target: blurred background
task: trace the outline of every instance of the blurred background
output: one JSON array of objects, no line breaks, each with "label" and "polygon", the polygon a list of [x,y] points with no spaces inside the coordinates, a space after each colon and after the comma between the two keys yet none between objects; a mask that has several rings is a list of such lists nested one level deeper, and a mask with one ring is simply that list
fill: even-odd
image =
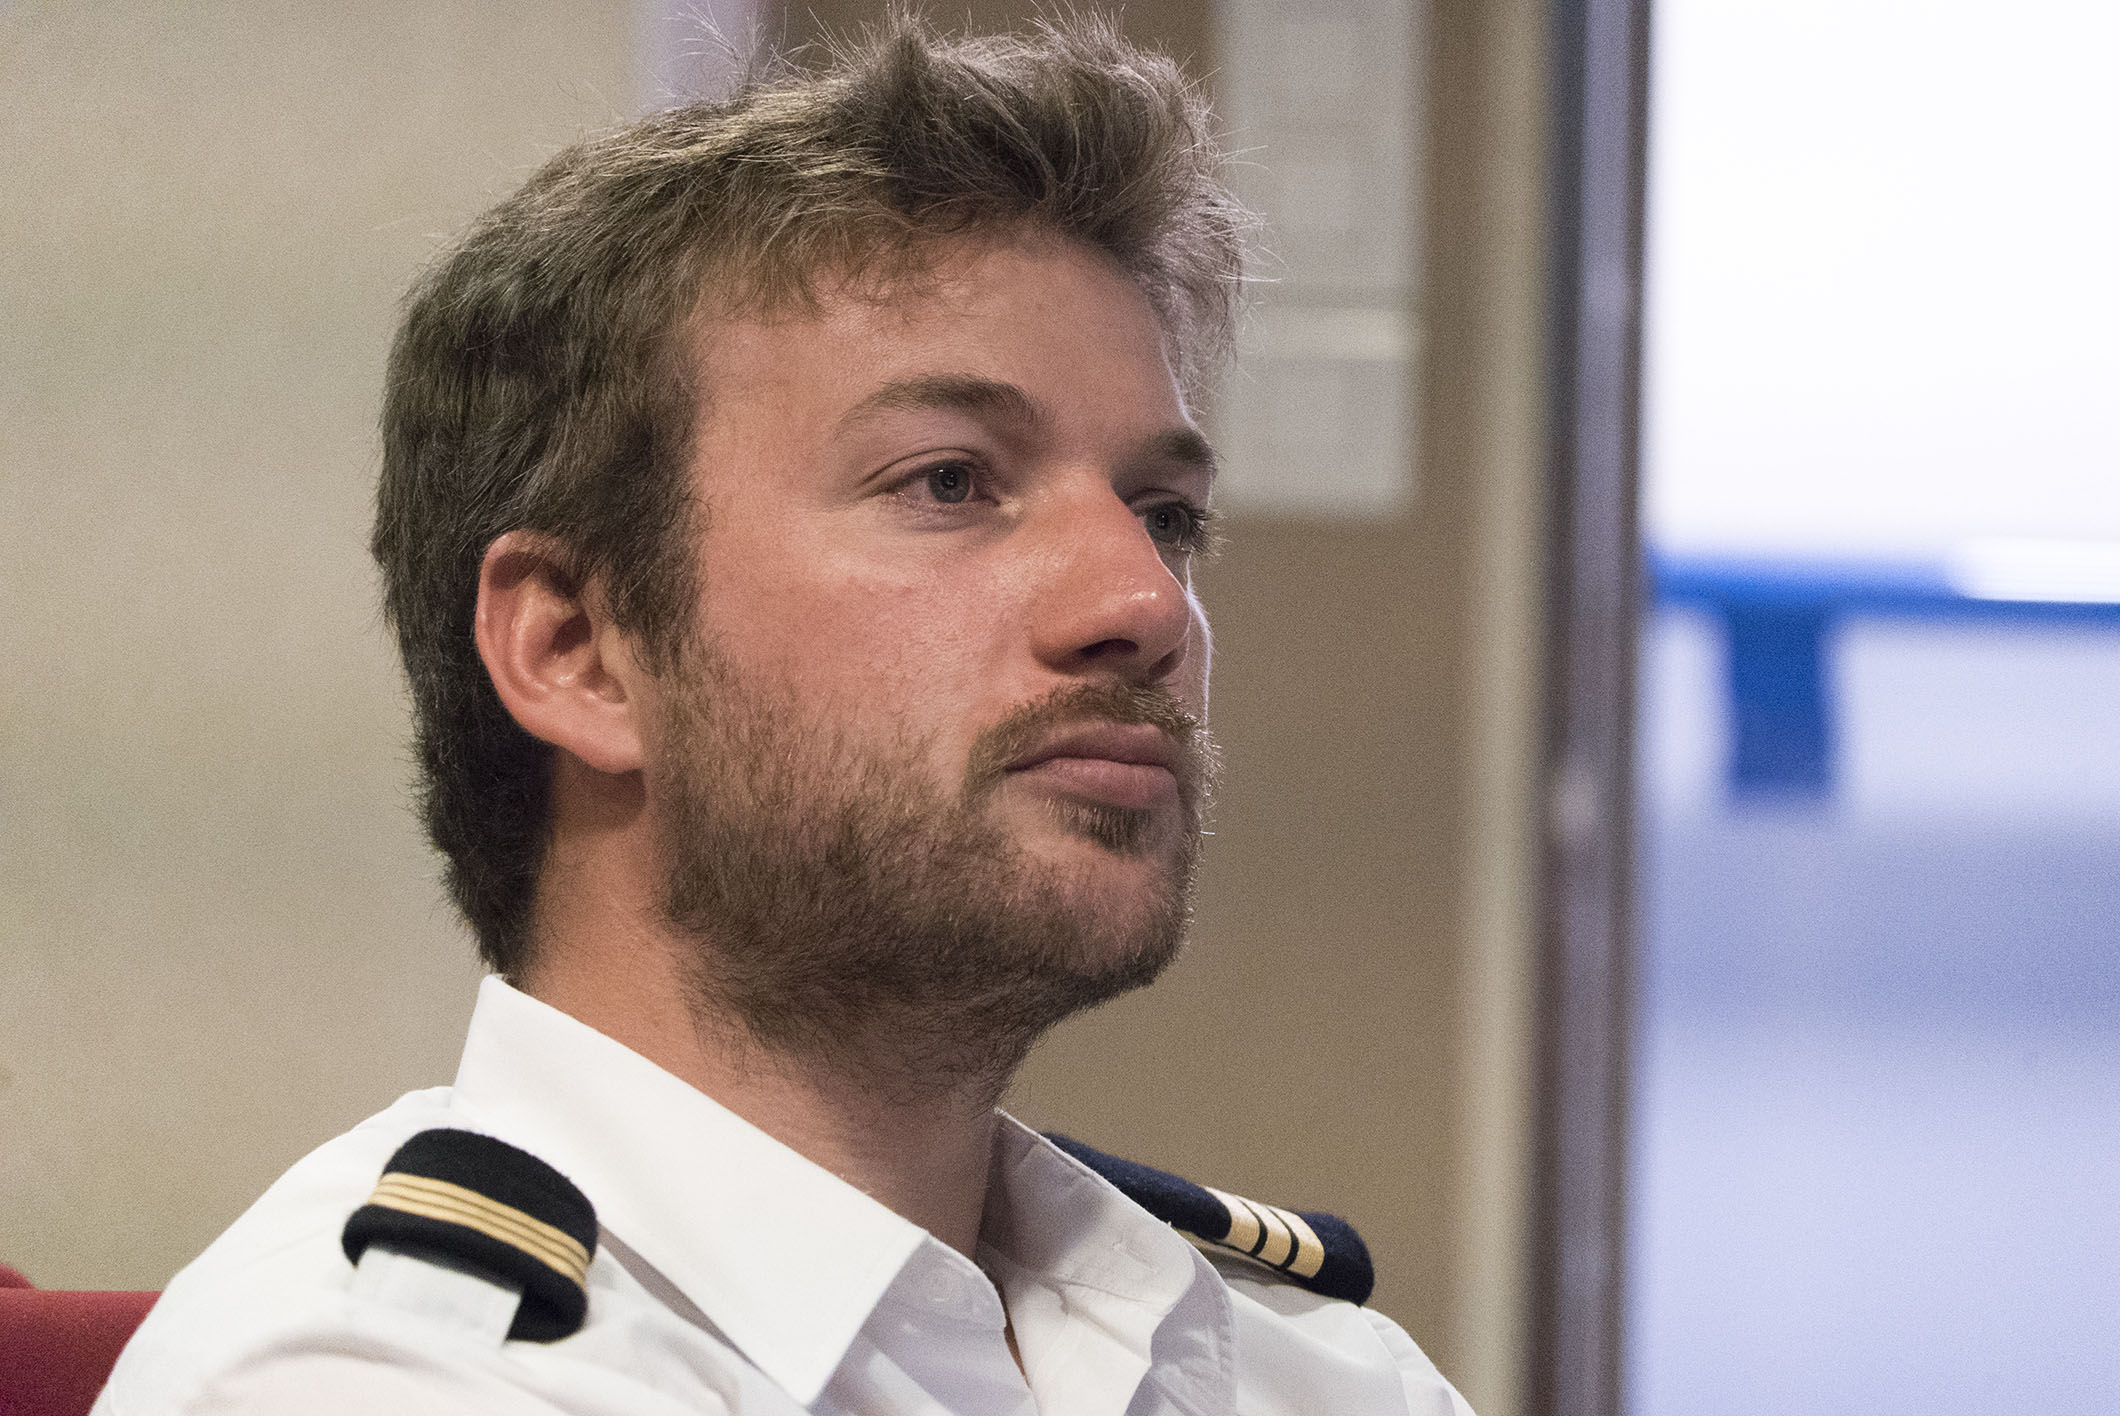
[{"label": "blurred background", "polygon": [[[1239,371],[1205,414],[1227,457],[1228,550],[1202,576],[1219,648],[1213,713],[1230,762],[1192,948],[1165,983],[1060,1030],[1034,1059],[1011,1104],[1029,1120],[1229,1189],[1348,1215],[1377,1250],[1380,1306],[1406,1325],[1483,1413],[2103,1410],[2120,1379],[2120,968],[2120,380],[2112,14],[2083,0],[2035,0],[2006,12],[1872,0],[1128,0],[1122,25],[1181,60],[1212,94],[1269,232]],[[723,85],[745,55],[872,20],[879,5],[736,0],[154,4],[0,2],[0,788],[0,1256],[46,1287],[159,1287],[297,1156],[410,1088],[449,1080],[479,971],[411,815],[405,710],[365,551],[381,367],[401,291],[451,234],[574,136]],[[938,4],[942,22],[1020,23],[1028,4]]]},{"label": "blurred background", "polygon": [[1886,0],[1653,0],[1643,523],[1653,573],[1641,668],[1641,978],[1630,1226],[1629,1406],[1641,1416],[1767,1411],[2110,1412],[2120,1377],[2120,590],[2120,187],[2109,178],[2120,143],[2120,12],[2085,0],[1907,6]]}]

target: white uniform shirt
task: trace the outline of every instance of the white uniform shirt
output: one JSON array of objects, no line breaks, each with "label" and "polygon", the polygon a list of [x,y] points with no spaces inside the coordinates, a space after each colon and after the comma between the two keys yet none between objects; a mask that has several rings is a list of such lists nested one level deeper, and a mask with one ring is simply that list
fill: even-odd
[{"label": "white uniform shirt", "polygon": [[[95,1410],[101,1416],[222,1413],[547,1412],[639,1416],[674,1413],[1053,1416],[1264,1413],[1471,1415],[1463,1402],[1397,1325],[1366,1309],[1319,1297],[1234,1259],[1218,1265],[1084,1166],[1005,1116],[998,1134],[977,1264],[625,1047],[491,977],[483,984],[455,1086],[415,1092],[299,1162],[173,1282],[122,1357]],[[504,1340],[514,1295],[482,1279],[373,1249],[357,1274],[340,1249],[340,1231],[403,1141],[434,1126],[483,1131],[539,1156],[574,1181],[596,1207],[600,1231],[582,1330],[555,1343]],[[1022,1358],[1020,1370],[1004,1337],[1011,1319]]]}]

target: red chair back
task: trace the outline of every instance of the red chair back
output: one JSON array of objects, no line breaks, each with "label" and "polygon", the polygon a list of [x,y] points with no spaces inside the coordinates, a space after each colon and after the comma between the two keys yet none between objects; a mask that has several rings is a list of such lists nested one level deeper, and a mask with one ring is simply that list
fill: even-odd
[{"label": "red chair back", "polygon": [[150,1292],[37,1290],[12,1269],[0,1264],[0,1416],[87,1416],[120,1352],[160,1294]]}]

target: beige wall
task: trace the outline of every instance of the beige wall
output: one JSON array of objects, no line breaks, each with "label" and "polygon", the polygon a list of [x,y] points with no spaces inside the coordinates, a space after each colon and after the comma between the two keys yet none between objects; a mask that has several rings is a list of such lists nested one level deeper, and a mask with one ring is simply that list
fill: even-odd
[{"label": "beige wall", "polygon": [[405,805],[404,717],[364,549],[381,367],[397,296],[437,241],[583,125],[606,122],[633,104],[630,11],[622,4],[217,5],[18,3],[0,10],[0,545],[0,1255],[47,1285],[159,1286],[294,1157],[408,1087],[448,1080],[476,975]]},{"label": "beige wall", "polygon": [[[299,1152],[409,1086],[448,1080],[475,973],[404,804],[403,713],[363,551],[379,370],[397,293],[444,234],[566,137],[634,106],[633,14],[627,6],[406,4],[390,7],[15,6],[0,16],[8,197],[0,208],[0,535],[4,533],[0,782],[0,1255],[49,1285],[157,1286]],[[1034,1119],[1228,1188],[1347,1213],[1372,1238],[1384,1274],[1379,1295],[1491,1416],[1515,1409],[1529,896],[1527,814],[1535,651],[1538,6],[1530,0],[1435,0],[1424,289],[1420,493],[1408,518],[1364,525],[1241,520],[1205,582],[1219,637],[1215,716],[1231,765],[1192,950],[1167,983],[1062,1030],[1032,1062],[1017,1102]],[[1204,56],[1212,33],[1200,3],[1131,6],[1130,27]]]}]

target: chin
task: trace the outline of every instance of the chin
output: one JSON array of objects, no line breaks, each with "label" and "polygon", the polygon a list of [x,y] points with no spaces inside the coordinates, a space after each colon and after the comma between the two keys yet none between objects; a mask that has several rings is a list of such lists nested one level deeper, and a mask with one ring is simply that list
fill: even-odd
[{"label": "chin", "polygon": [[1184,894],[1190,881],[1194,853],[1167,823],[1141,819],[1147,813],[1129,813],[1124,817],[1101,811],[1052,820],[1015,836],[1024,856],[1045,866],[1072,891],[1161,899]]},{"label": "chin", "polygon": [[[1082,937],[1087,941],[1111,941],[1164,932],[1155,922],[1189,913],[1193,855],[1165,832],[1128,838],[1123,845],[1114,845],[1102,823],[1094,830],[1043,830],[1027,841],[1019,837],[1025,857],[1043,867],[1041,873],[1068,900],[1083,923]],[[1108,948],[1123,952],[1115,943]]]}]

